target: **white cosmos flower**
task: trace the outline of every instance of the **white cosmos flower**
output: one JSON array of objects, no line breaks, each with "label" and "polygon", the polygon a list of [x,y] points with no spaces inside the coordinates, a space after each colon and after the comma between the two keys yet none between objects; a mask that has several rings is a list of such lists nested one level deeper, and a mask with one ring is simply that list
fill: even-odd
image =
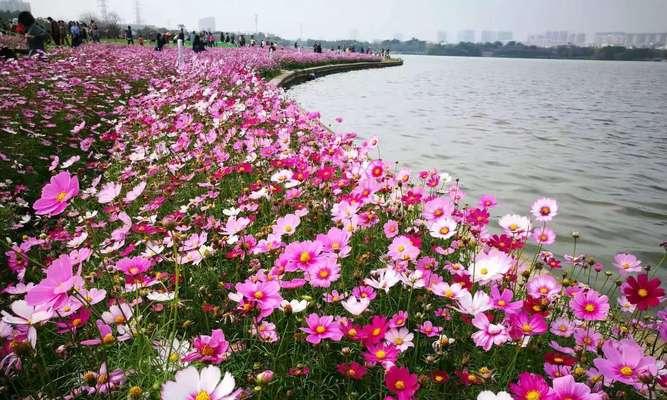
[{"label": "white cosmos flower", "polygon": [[431,224],[429,228],[430,234],[433,237],[443,239],[447,239],[451,237],[456,233],[457,227],[457,223],[451,218],[442,218],[438,220]]},{"label": "white cosmos flower", "polygon": [[370,299],[366,298],[357,299],[356,297],[352,295],[347,300],[341,301],[341,305],[351,314],[357,316],[364,312],[368,307],[370,303]]},{"label": "white cosmos flower", "polygon": [[389,329],[386,333],[384,338],[387,344],[391,344],[395,346],[402,352],[406,351],[410,347],[414,347],[414,343],[412,341],[414,338],[414,334],[410,332],[407,328],[403,327],[399,329],[395,328]]},{"label": "white cosmos flower", "polygon": [[393,270],[386,268],[382,269],[373,271],[372,272],[377,278],[365,278],[364,281],[365,284],[372,287],[376,289],[381,289],[388,293],[391,287],[392,287],[400,281],[400,275]]},{"label": "white cosmos flower", "polygon": [[280,307],[282,311],[283,311],[287,310],[288,305],[291,310],[292,313],[298,313],[303,311],[307,308],[308,304],[308,300],[297,300],[295,299],[290,301],[284,300],[281,301]]},{"label": "white cosmos flower", "polygon": [[165,302],[173,300],[175,296],[175,292],[160,292],[154,291],[149,293],[148,293],[146,297],[150,300],[152,301],[161,302]]},{"label": "white cosmos flower", "polygon": [[230,400],[238,398],[238,393],[234,392],[235,384],[234,378],[229,372],[225,372],[224,377],[217,366],[211,365],[203,368],[199,373],[196,368],[191,366],[176,373],[174,381],[168,381],[162,385],[161,398],[163,400],[204,399],[211,400]]},{"label": "white cosmos flower", "polygon": [[480,290],[476,291],[474,297],[468,290],[464,290],[461,295],[457,299],[458,303],[458,307],[451,307],[454,309],[462,313],[474,316],[482,312],[492,309],[492,303],[488,294]]},{"label": "white cosmos flower", "polygon": [[503,275],[508,272],[514,261],[512,257],[496,249],[492,249],[489,253],[478,253],[474,261],[468,268],[468,272],[471,277],[473,282],[477,282],[483,284],[502,279]]},{"label": "white cosmos flower", "polygon": [[526,217],[513,214],[509,214],[500,218],[499,224],[508,234],[512,235],[527,236],[531,228],[530,220]]},{"label": "white cosmos flower", "polygon": [[478,400],[512,400],[512,398],[510,394],[506,392],[502,391],[501,391],[496,394],[490,391],[483,391],[478,394],[477,399]]},{"label": "white cosmos flower", "polygon": [[455,283],[451,285],[445,282],[440,282],[432,286],[431,290],[434,294],[438,296],[443,297],[450,299],[457,299],[464,291],[462,285],[458,283]]}]

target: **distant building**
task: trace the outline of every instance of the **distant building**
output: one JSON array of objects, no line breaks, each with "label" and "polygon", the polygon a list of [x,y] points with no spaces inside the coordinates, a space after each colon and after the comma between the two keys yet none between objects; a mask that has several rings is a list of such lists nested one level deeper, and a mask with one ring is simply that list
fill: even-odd
[{"label": "distant building", "polygon": [[476,32],[473,30],[462,30],[458,32],[458,41],[461,42],[475,42],[476,40]]},{"label": "distant building", "polygon": [[582,46],[586,44],[586,33],[577,33],[565,31],[547,31],[543,34],[534,34],[529,36],[526,44],[542,47],[551,47],[573,45]]},{"label": "distant building", "polygon": [[211,32],[215,31],[215,18],[213,17],[206,17],[199,20],[199,30],[202,31],[207,31]]},{"label": "distant building", "polygon": [[12,0],[0,0],[0,10],[13,12],[20,11],[31,11],[30,3],[26,1]]},{"label": "distant building", "polygon": [[495,31],[491,31],[485,30],[481,32],[481,42],[484,43],[491,42],[495,42],[497,39],[497,32]]}]

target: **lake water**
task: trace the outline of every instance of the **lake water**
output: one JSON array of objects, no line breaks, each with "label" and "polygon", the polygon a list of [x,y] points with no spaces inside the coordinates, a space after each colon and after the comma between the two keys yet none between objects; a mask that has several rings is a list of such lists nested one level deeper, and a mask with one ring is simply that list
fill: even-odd
[{"label": "lake water", "polygon": [[[664,252],[659,246],[667,237],[667,62],[622,62],[411,56],[403,56],[405,62],[403,67],[358,71],[324,77],[292,88],[287,93],[306,109],[320,111],[324,121],[338,131],[354,131],[363,138],[380,136],[380,156],[386,160],[396,161],[413,169],[436,168],[461,179],[470,202],[476,202],[479,195],[492,192],[500,204],[491,214],[497,218],[508,211],[527,215],[532,202],[541,195],[558,199],[560,209],[553,226],[559,236],[553,250],[560,254],[572,252],[571,232],[578,231],[581,235],[577,251],[596,256],[608,265],[615,252],[628,251],[640,256],[645,263],[655,265]],[[343,117],[343,123],[335,123],[335,117]],[[664,264],[660,275],[667,276]]]}]

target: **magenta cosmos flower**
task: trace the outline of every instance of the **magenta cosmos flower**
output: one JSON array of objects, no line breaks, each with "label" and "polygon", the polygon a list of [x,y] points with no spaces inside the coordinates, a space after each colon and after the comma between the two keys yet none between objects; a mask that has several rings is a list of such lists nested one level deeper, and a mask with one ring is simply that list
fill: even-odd
[{"label": "magenta cosmos flower", "polygon": [[657,370],[656,361],[653,357],[645,356],[642,348],[633,339],[625,339],[620,341],[610,340],[606,341],[601,348],[605,358],[598,358],[593,361],[595,366],[605,378],[605,384],[610,385],[614,382],[619,382],[631,385],[637,384],[639,375],[647,373],[653,376],[657,375]]},{"label": "magenta cosmos flower", "polygon": [[161,399],[166,400],[228,400],[237,399],[240,394],[240,390],[234,391],[235,381],[233,376],[226,371],[223,378],[219,368],[214,366],[204,367],[199,373],[195,367],[189,367],[176,373],[174,381],[168,381],[162,385]]},{"label": "magenta cosmos flower", "polygon": [[128,257],[121,259],[116,263],[115,268],[119,271],[124,273],[128,279],[133,280],[130,278],[139,278],[151,267],[151,263],[148,259],[138,256],[130,258]]},{"label": "magenta cosmos flower", "polygon": [[334,316],[323,316],[321,317],[314,313],[312,313],[307,317],[305,321],[308,326],[300,329],[309,335],[305,339],[312,344],[319,344],[324,339],[329,339],[335,341],[341,341],[343,334],[340,329],[338,324],[334,322]]},{"label": "magenta cosmos flower", "polygon": [[387,371],[385,378],[385,384],[388,390],[396,395],[397,400],[406,400],[413,399],[420,386],[417,375],[415,374],[411,374],[407,368],[401,368],[394,366]]},{"label": "magenta cosmos flower", "polygon": [[280,286],[279,282],[275,280],[254,282],[250,280],[247,280],[243,283],[236,283],[236,289],[246,300],[252,304],[257,304],[260,310],[259,318],[263,318],[271,314],[275,308],[279,307],[282,300],[280,293]]},{"label": "magenta cosmos flower", "polygon": [[510,384],[510,390],[515,400],[544,400],[549,399],[550,389],[543,377],[532,373],[524,372],[519,375],[518,382]]},{"label": "magenta cosmos flower", "polygon": [[78,275],[74,275],[72,269],[72,261],[68,255],[62,255],[52,262],[47,269],[46,274],[46,278],[32,288],[27,292],[25,300],[29,305],[33,306],[42,305],[57,308],[69,299],[68,292],[75,287],[80,287],[83,283],[82,278]]},{"label": "magenta cosmos flower", "polygon": [[186,362],[197,361],[206,362],[214,364],[219,364],[225,359],[227,351],[229,347],[229,343],[225,338],[223,331],[220,329],[216,329],[212,331],[211,335],[201,335],[196,338],[193,343],[196,350],[184,356],[182,360]]},{"label": "magenta cosmos flower", "polygon": [[60,214],[67,208],[69,200],[76,196],[79,192],[79,186],[78,177],[70,175],[68,171],[63,171],[51,178],[49,183],[42,188],[41,197],[32,205],[37,215],[45,215],[52,216]]},{"label": "magenta cosmos flower", "polygon": [[553,388],[550,400],[601,400],[602,398],[600,394],[595,393],[591,393],[590,387],[583,383],[579,383],[575,381],[572,375],[568,375],[553,379]]},{"label": "magenta cosmos flower", "polygon": [[604,320],[607,316],[610,307],[609,306],[607,295],[601,295],[594,290],[590,289],[588,291],[575,293],[569,304],[575,315],[575,317],[584,320]]},{"label": "magenta cosmos flower", "polygon": [[547,198],[542,198],[535,201],[532,206],[531,211],[536,220],[545,222],[550,221],[553,217],[557,215],[558,207],[556,200],[551,199]]}]

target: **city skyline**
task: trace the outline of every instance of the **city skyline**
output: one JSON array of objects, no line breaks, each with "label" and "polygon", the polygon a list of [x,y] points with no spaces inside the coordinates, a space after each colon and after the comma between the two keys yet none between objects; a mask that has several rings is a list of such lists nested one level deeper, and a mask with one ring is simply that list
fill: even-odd
[{"label": "city skyline", "polygon": [[[472,30],[479,36],[481,32],[512,32],[513,40],[526,40],[529,36],[550,31],[582,32],[591,37],[597,32],[667,32],[667,20],[661,17],[667,14],[667,0],[643,0],[639,1],[621,0],[451,0],[447,1],[417,0],[412,2],[371,0],[363,3],[347,0],[341,0],[336,5],[322,0],[281,0],[248,2],[239,0],[230,0],[214,3],[198,0],[185,3],[173,0],[140,0],[142,23],[173,28],[180,24],[196,29],[201,18],[210,16],[215,18],[217,30],[254,32],[257,14],[259,31],[272,33],[287,38],[305,37],[327,39],[351,38],[353,33],[359,40],[366,40],[416,37],[424,40],[435,41],[445,33],[448,38],[457,38],[459,31]],[[67,19],[75,19],[87,12],[100,13],[98,0],[31,0],[32,11],[38,16],[51,16]],[[123,22],[135,23],[138,5],[134,0],[106,0],[107,11],[117,13]]]}]

